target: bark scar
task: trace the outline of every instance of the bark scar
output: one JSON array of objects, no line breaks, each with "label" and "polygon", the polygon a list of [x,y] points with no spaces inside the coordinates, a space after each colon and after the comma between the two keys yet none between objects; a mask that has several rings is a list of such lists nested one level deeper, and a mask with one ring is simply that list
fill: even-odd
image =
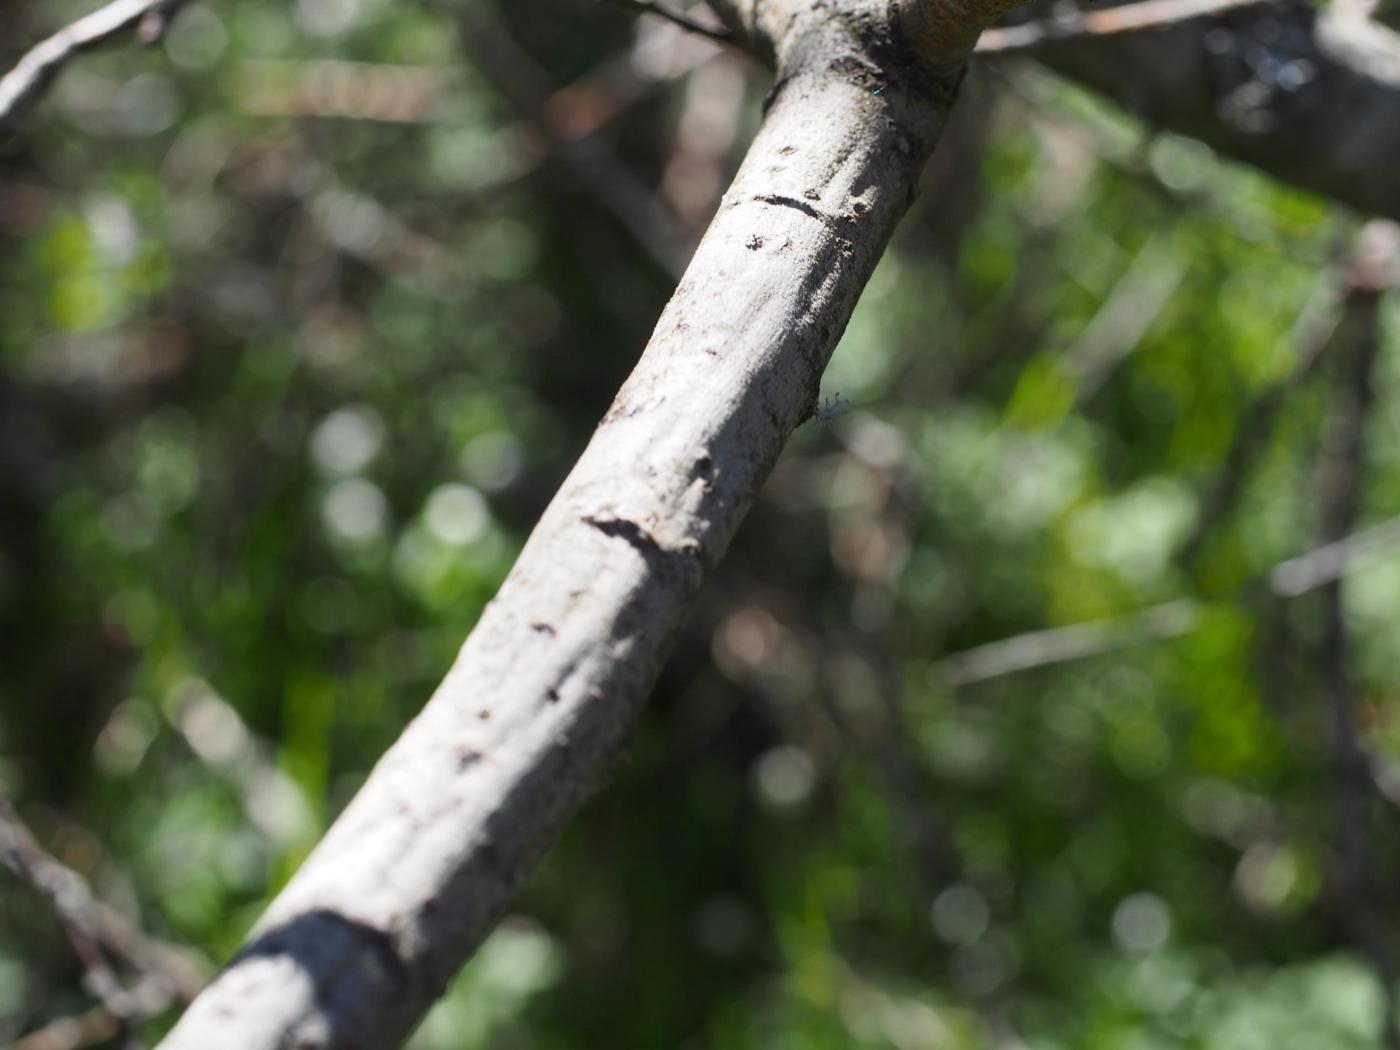
[{"label": "bark scar", "polygon": [[755,201],[774,206],[791,208],[811,217],[848,239],[854,231],[855,223],[851,218],[829,213],[815,207],[811,204],[798,198],[775,194],[759,194],[752,197]]},{"label": "bark scar", "polygon": [[703,554],[702,543],[691,537],[683,537],[677,544],[671,545],[664,544],[651,532],[639,524],[626,518],[589,515],[580,519],[586,524],[598,530],[608,537],[622,539],[635,549],[645,560],[657,566],[688,568],[692,565],[698,565]]}]

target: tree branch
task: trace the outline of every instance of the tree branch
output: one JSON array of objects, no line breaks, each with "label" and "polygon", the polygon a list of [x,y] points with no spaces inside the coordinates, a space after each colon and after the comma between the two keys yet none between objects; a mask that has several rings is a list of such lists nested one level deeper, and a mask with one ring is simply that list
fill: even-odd
[{"label": "tree branch", "polygon": [[1216,525],[1228,515],[1238,499],[1256,456],[1267,446],[1275,420],[1291,394],[1308,380],[1338,335],[1356,327],[1370,325],[1376,295],[1400,285],[1400,226],[1378,219],[1361,228],[1328,267],[1296,319],[1290,339],[1299,347],[1292,371],[1258,395],[1243,414],[1221,468],[1201,494],[1197,524],[1175,558],[1178,565],[1189,571],[1200,555]]},{"label": "tree branch", "polygon": [[162,37],[172,19],[189,0],[115,0],[106,6],[59,31],[27,52],[10,72],[0,79],[0,132],[10,132],[38,100],[66,65],[83,52],[99,47],[127,30],[134,28],[139,39],[146,43],[154,43]]},{"label": "tree branch", "polygon": [[169,1050],[380,1047],[392,1045],[415,1024],[494,922],[563,825],[616,762],[676,633],[794,427],[814,414],[822,370],[914,189],[961,82],[960,52],[913,54],[880,0],[766,0],[744,5],[746,40],[779,26],[759,49],[778,61],[778,77],[762,126],[638,364],[437,691],[255,929],[247,946],[196,1001],[163,1044]]},{"label": "tree branch", "polygon": [[[42,849],[6,796],[0,791],[0,864],[34,888],[48,903],[85,972],[84,985],[97,1001],[98,1007],[79,1018],[57,1022],[22,1039],[17,1046],[25,1048],[76,1046],[129,1034],[129,1023],[162,1012],[175,998],[188,1003],[198,994],[204,980],[175,949],[148,936],[94,897],[85,880]],[[128,989],[107,959],[108,952],[138,974],[138,980]]]},{"label": "tree branch", "polygon": [[684,272],[693,247],[692,235],[666,206],[611,150],[597,130],[580,138],[566,138],[548,121],[547,108],[554,91],[542,71],[490,14],[469,5],[457,12],[464,48],[506,100],[548,140],[552,151],[568,168],[578,183],[594,197],[665,272],[677,280]]},{"label": "tree branch", "polygon": [[1346,10],[1318,10],[1300,3],[1260,2],[1160,25],[1152,31],[1043,37],[1034,47],[1034,58],[1055,71],[1101,93],[1156,126],[1199,139],[1226,155],[1250,164],[1278,178],[1365,212],[1400,219],[1400,200],[1395,173],[1400,170],[1400,36]]},{"label": "tree branch", "polygon": [[20,819],[7,798],[0,794],[0,862],[41,894],[49,905],[84,972],[84,987],[113,1019],[118,1033],[125,1033],[127,1024],[136,1011],[130,996],[100,947],[95,903],[80,877],[64,866],[46,856]]},{"label": "tree branch", "polygon": [[[1196,630],[1207,604],[1189,597],[1158,604],[1121,617],[1030,632],[951,654],[936,665],[936,672],[949,686],[957,688],[1024,671],[1059,665],[1182,636]],[[1279,564],[1242,591],[1241,599],[1290,599],[1309,593],[1400,550],[1400,518],[1393,519],[1313,549]]]},{"label": "tree branch", "polygon": [[1234,8],[1257,5],[1260,0],[1140,0],[1096,11],[1083,11],[1070,7],[1056,12],[1054,17],[985,31],[977,42],[976,53],[980,55],[1005,55],[1034,50],[1051,41],[1066,41],[1084,37],[1105,37],[1164,28],[1185,20],[1223,13]]}]

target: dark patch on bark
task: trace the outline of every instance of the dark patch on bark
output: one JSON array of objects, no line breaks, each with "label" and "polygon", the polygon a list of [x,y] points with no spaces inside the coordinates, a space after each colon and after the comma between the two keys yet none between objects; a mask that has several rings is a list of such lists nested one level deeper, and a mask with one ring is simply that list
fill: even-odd
[{"label": "dark patch on bark", "polygon": [[792,208],[815,219],[836,232],[843,241],[849,242],[850,238],[855,232],[855,223],[852,219],[823,211],[806,201],[784,195],[772,194],[760,194],[754,196],[753,200],[774,206]]},{"label": "dark patch on bark", "polygon": [[663,546],[652,534],[640,525],[625,518],[604,518],[585,516],[581,521],[611,538],[621,539],[629,544],[659,573],[686,573],[698,570],[702,563],[703,549],[699,541],[685,537],[678,546],[672,547]]},{"label": "dark patch on bark", "polygon": [[[317,976],[314,995],[323,1017],[334,1020],[335,1027],[314,1039],[299,1033],[299,1045],[330,1050],[351,1050],[379,1018],[362,1016],[354,1007],[363,990],[388,980],[403,991],[398,998],[422,1002],[433,985],[426,975],[418,975],[400,955],[390,934],[329,909],[319,909],[297,916],[266,931],[249,944],[229,963],[226,973],[251,960],[280,957],[290,959],[301,973]],[[383,998],[365,996],[364,1003],[384,1002]]]}]

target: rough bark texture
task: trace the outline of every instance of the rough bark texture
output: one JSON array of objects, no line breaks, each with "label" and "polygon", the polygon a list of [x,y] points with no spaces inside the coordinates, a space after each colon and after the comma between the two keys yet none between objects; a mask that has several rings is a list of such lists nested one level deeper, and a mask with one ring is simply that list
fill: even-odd
[{"label": "rough bark texture", "polygon": [[169,1050],[379,1047],[393,1045],[416,1023],[496,920],[510,896],[619,754],[679,626],[793,429],[814,411],[823,367],[914,188],[961,78],[955,62],[930,68],[874,14],[884,3],[784,4],[768,0],[765,11],[788,10],[781,25],[757,29],[780,75],[762,128],[642,358],[432,700],[376,768],[363,789],[257,927],[250,942],[192,1007],[163,1044]]},{"label": "rough bark texture", "polygon": [[1036,58],[1056,71],[1098,91],[1154,124],[1204,141],[1222,153],[1251,164],[1279,178],[1370,213],[1400,220],[1400,35],[1352,15],[1295,4],[1261,3],[1212,17],[1193,18],[1152,32],[1107,37],[1081,36],[1044,43],[1035,50]]}]

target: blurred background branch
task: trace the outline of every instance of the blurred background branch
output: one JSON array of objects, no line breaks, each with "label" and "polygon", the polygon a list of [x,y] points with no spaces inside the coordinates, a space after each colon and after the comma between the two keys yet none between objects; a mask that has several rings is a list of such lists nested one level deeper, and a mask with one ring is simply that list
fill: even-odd
[{"label": "blurred background branch", "polygon": [[[0,862],[41,896],[52,911],[84,971],[84,986],[99,1005],[83,1017],[53,1022],[15,1042],[18,1050],[57,1050],[62,1047],[80,1047],[116,1038],[124,1047],[139,1047],[135,1025],[166,1010],[173,1002],[189,1003],[203,986],[203,978],[180,951],[150,937],[94,897],[83,878],[45,852],[21,820],[9,799],[0,793]],[[122,979],[108,959],[108,953],[136,978],[130,985]]]},{"label": "blurred background branch", "polygon": [[1047,42],[1069,40],[1079,37],[1103,37],[1161,29],[1183,20],[1218,14],[1239,7],[1255,4],[1258,0],[1139,0],[1103,9],[1084,11],[1066,7],[1056,11],[1052,17],[985,31],[977,43],[977,54],[1010,54],[1034,50]]},{"label": "blurred background branch", "polygon": [[12,130],[45,91],[66,65],[83,52],[99,47],[132,29],[142,42],[149,44],[159,41],[178,12],[189,0],[115,0],[103,8],[65,27],[26,53],[11,71],[0,78],[0,133]]},{"label": "blurred background branch", "polygon": [[729,29],[717,23],[706,24],[655,0],[604,0],[613,5],[663,18],[686,30],[708,38],[720,43],[733,43],[733,35]]}]

